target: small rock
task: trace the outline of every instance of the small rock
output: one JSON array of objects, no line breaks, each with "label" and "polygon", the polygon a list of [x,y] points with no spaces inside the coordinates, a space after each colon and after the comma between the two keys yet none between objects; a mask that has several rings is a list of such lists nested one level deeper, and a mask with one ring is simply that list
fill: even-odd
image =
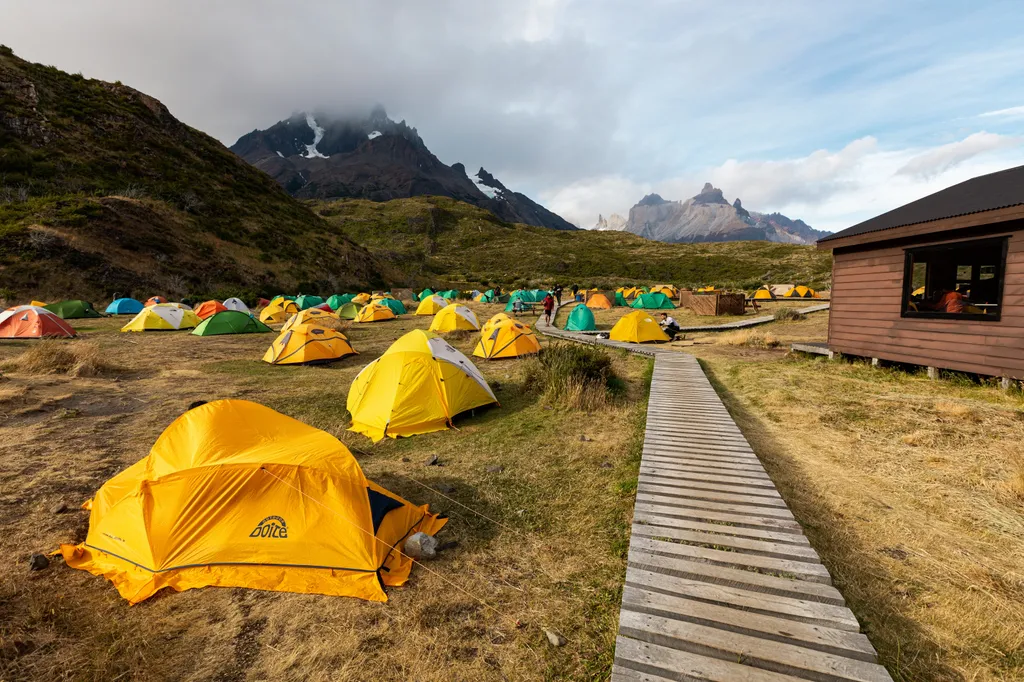
[{"label": "small rock", "polygon": [[544,631],[550,644],[555,647],[560,647],[565,645],[568,641],[557,631],[545,629]]},{"label": "small rock", "polygon": [[425,466],[434,466],[438,465],[439,459],[436,454],[430,456],[424,463]]},{"label": "small rock", "polygon": [[60,502],[51,509],[52,513],[57,514],[62,514],[68,511],[68,507],[65,502]]},{"label": "small rock", "polygon": [[580,437],[580,441],[583,442],[593,442],[591,441],[593,440],[585,435],[581,435]]},{"label": "small rock", "polygon": [[404,463],[408,463],[411,461],[410,458],[406,457],[402,457],[400,461]]},{"label": "small rock", "polygon": [[33,554],[30,559],[29,565],[31,571],[39,571],[47,569],[50,563],[48,558],[42,554]]},{"label": "small rock", "polygon": [[454,485],[446,484],[440,484],[436,486],[436,490],[444,494],[449,494],[454,493],[456,489]]},{"label": "small rock", "polygon": [[490,466],[486,467],[485,471],[488,473],[501,473],[504,471],[504,467],[500,465]]},{"label": "small rock", "polygon": [[600,464],[600,468],[607,469],[613,468],[613,465],[609,462],[605,461]]},{"label": "small rock", "polygon": [[897,547],[881,547],[878,551],[894,559],[901,561],[906,561],[909,557],[909,553],[904,549]]},{"label": "small rock", "polygon": [[546,405],[545,405],[543,409],[546,410],[553,410],[553,407]]},{"label": "small rock", "polygon": [[436,555],[437,542],[433,537],[421,532],[417,532],[405,541],[403,552],[408,556],[414,559],[433,559]]}]

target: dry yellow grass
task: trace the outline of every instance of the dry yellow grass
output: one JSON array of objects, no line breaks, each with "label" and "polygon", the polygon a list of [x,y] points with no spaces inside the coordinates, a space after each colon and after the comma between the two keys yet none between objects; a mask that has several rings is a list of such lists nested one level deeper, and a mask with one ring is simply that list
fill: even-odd
[{"label": "dry yellow grass", "polygon": [[[274,334],[198,337],[183,333],[119,334],[119,320],[84,321],[86,341],[130,370],[120,377],[12,372],[0,387],[0,550],[9,562],[0,574],[0,679],[153,680],[482,680],[601,679],[610,669],[643,420],[644,360],[613,355],[613,365],[625,388],[621,399],[596,413],[551,407],[537,392],[525,388],[522,361],[477,361],[502,405],[457,418],[453,430],[376,444],[346,430],[345,396],[354,375],[404,332],[428,327],[431,318],[408,316],[395,321],[354,325],[345,330],[360,355],[320,367],[275,367],[259,361]],[[452,517],[438,539],[460,543],[414,573],[408,586],[391,590],[388,604],[373,604],[352,599],[216,588],[162,594],[130,608],[104,579],[57,564],[39,574],[27,571],[28,556],[85,537],[88,516],[76,508],[109,477],[144,456],[161,431],[194,400],[253,399],[336,435],[352,448],[368,477],[416,503],[428,503]],[[544,640],[543,627],[558,629],[569,643],[554,649]],[[442,575],[506,615],[498,615],[441,579]],[[29,347],[0,345],[0,362],[15,357]],[[463,353],[470,353],[476,338],[450,339]],[[472,304],[483,320],[501,308]],[[498,525],[465,510],[447,497],[496,520]],[[445,466],[422,466],[435,453]],[[72,511],[55,515],[52,509],[63,501]],[[455,492],[435,492],[450,484]]]},{"label": "dry yellow grass", "polygon": [[[989,385],[927,380],[923,375],[870,367],[866,362],[835,362],[725,344],[699,344],[694,347],[736,419],[805,530],[896,680],[986,681],[1024,679],[1024,469],[1024,398]],[[818,313],[807,320],[764,326],[786,346],[792,341],[814,339],[805,332],[819,325],[822,340],[824,329]]]},{"label": "dry yellow grass", "polygon": [[758,328],[753,328],[721,333],[716,339],[717,344],[736,346],[743,346],[751,348],[766,349],[776,348],[780,345],[780,341],[772,332],[763,330]]},{"label": "dry yellow grass", "polygon": [[64,374],[74,377],[88,377],[113,373],[120,369],[104,357],[99,345],[93,342],[81,341],[38,340],[25,352],[0,364],[0,370],[8,372],[22,372],[28,374]]}]

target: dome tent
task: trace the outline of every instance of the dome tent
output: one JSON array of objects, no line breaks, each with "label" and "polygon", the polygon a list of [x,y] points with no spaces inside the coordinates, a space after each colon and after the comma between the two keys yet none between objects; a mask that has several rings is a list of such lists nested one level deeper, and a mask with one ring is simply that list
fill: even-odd
[{"label": "dome tent", "polygon": [[355,319],[356,323],[369,323],[396,319],[394,312],[387,306],[376,303],[372,303],[363,307],[358,313]]},{"label": "dome tent", "polygon": [[148,298],[144,304],[144,306],[148,306],[160,304],[164,304],[168,302],[166,298],[158,295]]},{"label": "dome tent", "polygon": [[407,311],[403,303],[399,300],[388,297],[374,300],[375,303],[388,307],[396,316],[406,314]]},{"label": "dome tent", "polygon": [[611,302],[606,295],[599,293],[591,295],[586,302],[586,307],[593,309],[611,309],[613,306],[612,300]]},{"label": "dome tent", "polygon": [[116,315],[134,315],[139,313],[144,307],[143,303],[133,298],[119,298],[112,301],[105,310],[105,314]]},{"label": "dome tent", "polygon": [[475,331],[481,329],[478,320],[474,312],[467,307],[453,303],[440,310],[434,317],[428,331],[442,333],[461,330]]},{"label": "dome tent", "polygon": [[191,333],[197,336],[207,336],[231,334],[262,333],[272,332],[272,329],[248,313],[234,310],[224,310],[208,317],[199,324]]},{"label": "dome tent", "polygon": [[269,324],[283,323],[292,315],[299,312],[298,306],[292,301],[281,298],[276,298],[262,310],[259,317],[260,321]]},{"label": "dome tent", "polygon": [[94,309],[91,303],[81,300],[65,300],[44,306],[45,309],[64,319],[98,318],[103,316],[99,312]]},{"label": "dome tent", "polygon": [[232,297],[223,301],[223,304],[226,309],[240,312],[249,313],[251,312],[248,306],[240,299],[236,297]]},{"label": "dome tent", "polygon": [[766,285],[756,290],[751,297],[751,299],[760,301],[776,300],[776,297],[771,288]]},{"label": "dome tent", "polygon": [[360,307],[354,303],[348,302],[339,307],[336,311],[336,313],[340,319],[351,320],[355,320],[359,313]]},{"label": "dome tent", "polygon": [[417,295],[416,298],[417,301],[421,301],[436,294],[431,288],[426,288]]},{"label": "dome tent", "polygon": [[489,359],[511,358],[540,353],[541,348],[538,339],[531,328],[515,320],[506,320],[489,326],[481,332],[481,338],[473,352],[474,357]]},{"label": "dome tent", "polygon": [[282,331],[265,353],[263,361],[274,365],[297,364],[320,364],[334,361],[356,353],[343,333],[339,331],[311,324],[298,324]]},{"label": "dome tent", "polygon": [[372,298],[371,294],[363,292],[354,296],[351,300],[351,302],[364,306],[371,302]]},{"label": "dome tent", "polygon": [[415,531],[434,535],[446,522],[424,506],[416,506],[368,480],[349,450],[333,436],[259,404],[242,400],[220,400],[195,407],[177,418],[158,438],[149,455],[105,482],[90,502],[89,532],[83,544],[60,546],[66,565],[108,578],[131,605],[144,601],[166,586],[181,591],[194,588],[216,586],[356,597],[373,601],[387,601],[385,587],[405,584],[413,562],[401,552],[401,543]]},{"label": "dome tent", "polygon": [[435,334],[415,329],[395,341],[382,356],[365,367],[353,381],[347,398],[347,408],[354,419],[350,431],[363,434],[376,442],[387,436],[394,438],[447,429],[456,414],[498,401],[477,368],[461,353]]},{"label": "dome tent", "polygon": [[592,331],[596,329],[594,316],[592,311],[585,305],[576,305],[570,313],[567,320],[564,330],[569,331]]},{"label": "dome tent", "polygon": [[355,298],[355,294],[335,294],[328,298],[326,302],[331,308],[331,309],[336,311],[346,304],[350,302]]},{"label": "dome tent", "polygon": [[634,343],[659,342],[669,342],[669,337],[649,314],[642,310],[637,310],[624,316],[614,325],[609,334],[610,340]]},{"label": "dome tent", "polygon": [[631,305],[632,308],[641,309],[674,309],[675,306],[668,297],[661,293],[646,293],[638,296]]},{"label": "dome tent", "polygon": [[821,298],[813,289],[802,285],[800,286],[796,286],[792,288],[783,295],[783,298]]},{"label": "dome tent", "polygon": [[447,306],[448,302],[439,296],[432,295],[421,300],[418,306],[415,314],[419,316],[433,315]]},{"label": "dome tent", "polygon": [[501,322],[510,321],[515,321],[515,319],[508,316],[505,312],[501,312],[494,315],[483,324],[481,328],[481,333],[486,334],[488,329]]},{"label": "dome tent", "polygon": [[210,300],[198,305],[195,309],[195,313],[200,319],[204,320],[214,315],[219,312],[226,311],[228,308],[218,301],[214,300]]},{"label": "dome tent", "polygon": [[318,308],[309,308],[293,315],[285,322],[280,331],[284,332],[295,326],[302,324],[317,324],[325,318],[340,322],[340,318],[335,313],[324,311]]},{"label": "dome tent", "polygon": [[36,306],[26,305],[9,308],[0,313],[0,339],[62,338],[72,338],[76,336],[76,332],[69,324],[46,308]]},{"label": "dome tent", "polygon": [[169,303],[165,303],[146,307],[125,325],[121,328],[122,332],[171,331],[190,329],[200,324],[200,320],[194,312]]},{"label": "dome tent", "polygon": [[296,305],[302,310],[322,305],[324,301],[323,297],[312,295],[300,295],[295,300]]}]

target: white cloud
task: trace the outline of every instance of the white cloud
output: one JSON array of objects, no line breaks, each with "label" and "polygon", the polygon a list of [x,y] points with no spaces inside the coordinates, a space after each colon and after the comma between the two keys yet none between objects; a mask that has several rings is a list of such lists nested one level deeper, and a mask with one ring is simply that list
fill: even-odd
[{"label": "white cloud", "polygon": [[1024,106],[1019,106],[1015,107],[1007,108],[981,113],[979,117],[987,117],[1010,118],[1014,119],[1019,118],[1024,118]]},{"label": "white cloud", "polygon": [[972,134],[963,140],[943,145],[912,158],[896,172],[901,175],[917,176],[926,179],[938,176],[972,158],[980,154],[1001,149],[1015,147],[1021,144],[1022,138],[999,135],[982,131]]}]

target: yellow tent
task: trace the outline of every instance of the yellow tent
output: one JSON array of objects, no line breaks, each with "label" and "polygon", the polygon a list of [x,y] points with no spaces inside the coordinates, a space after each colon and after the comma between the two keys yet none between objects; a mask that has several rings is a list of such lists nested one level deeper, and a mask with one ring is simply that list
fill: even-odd
[{"label": "yellow tent", "polygon": [[774,294],[768,286],[762,286],[754,292],[754,294],[750,297],[754,300],[776,300],[776,296]]},{"label": "yellow tent", "polygon": [[448,303],[445,299],[437,295],[432,295],[422,300],[419,304],[416,311],[415,315],[434,315],[439,311],[447,307]]},{"label": "yellow tent", "polygon": [[802,286],[796,286],[792,288],[783,295],[784,298],[820,298],[816,292],[808,287],[800,285]]},{"label": "yellow tent", "polygon": [[241,400],[222,400],[198,406],[177,418],[156,441],[149,455],[107,481],[87,505],[91,509],[88,536],[83,544],[60,546],[67,565],[108,578],[127,601],[138,604],[166,586],[180,591],[209,585],[356,597],[373,601],[387,601],[384,585],[401,585],[408,581],[412,561],[401,552],[404,539],[417,531],[434,534],[446,523],[425,506],[415,506],[368,480],[349,450],[331,435],[258,404]]},{"label": "yellow tent", "polygon": [[45,307],[47,304],[44,302],[36,300],[32,300],[29,305],[37,307]]},{"label": "yellow tent", "polygon": [[287,329],[282,329],[281,333],[268,349],[263,357],[264,362],[277,365],[292,364],[311,364],[331,362],[356,353],[343,333],[336,330],[318,326],[314,323],[293,325]]},{"label": "yellow tent", "polygon": [[388,291],[383,293],[376,293],[371,296],[371,301],[389,299],[395,299]]},{"label": "yellow tent", "polygon": [[623,299],[630,300],[634,299],[638,296],[644,292],[640,289],[635,287],[630,287],[622,289]]},{"label": "yellow tent", "polygon": [[428,331],[441,333],[459,330],[477,331],[481,328],[474,312],[467,307],[453,303],[440,310],[434,317]]},{"label": "yellow tent", "polygon": [[662,293],[670,298],[675,298],[679,293],[676,286],[669,284],[659,284],[651,288],[650,293]]},{"label": "yellow tent", "polygon": [[356,323],[364,323],[375,322],[385,320],[395,319],[396,315],[388,306],[375,303],[370,303],[362,308],[357,315],[355,319]]},{"label": "yellow tent", "polygon": [[669,338],[656,321],[647,313],[641,310],[637,310],[622,317],[609,332],[609,339],[617,341],[637,343],[669,341]]},{"label": "yellow tent", "polygon": [[925,293],[925,287],[923,286],[914,290],[911,294],[911,296],[923,296]]},{"label": "yellow tent", "polygon": [[504,312],[501,312],[494,315],[483,324],[481,328],[481,334],[485,336],[489,329],[499,323],[509,321],[516,321]]},{"label": "yellow tent", "polygon": [[292,315],[300,312],[296,303],[290,300],[279,298],[274,300],[263,309],[260,314],[260,321],[269,324],[273,324],[285,322]]},{"label": "yellow tent", "polygon": [[174,304],[157,304],[143,308],[134,318],[121,328],[121,332],[133,332],[156,331],[191,329],[199,325],[201,321],[193,311],[182,308]]},{"label": "yellow tent", "polygon": [[308,308],[297,313],[291,316],[281,329],[282,333],[298,325],[312,324],[316,324],[324,319],[332,319],[337,322],[341,322],[341,318],[335,313],[316,308]]},{"label": "yellow tent", "polygon": [[482,375],[469,359],[435,334],[415,329],[401,337],[379,358],[365,367],[354,380],[348,394],[347,407],[354,420],[350,430],[367,436],[376,442],[387,436],[396,438],[446,429],[456,414],[497,401]]},{"label": "yellow tent", "polygon": [[609,309],[613,307],[613,303],[603,294],[597,294],[590,296],[586,302],[586,307],[593,309]]},{"label": "yellow tent", "polygon": [[366,305],[371,301],[372,297],[369,293],[360,293],[354,297],[351,302],[352,302],[358,305]]},{"label": "yellow tent", "polygon": [[508,358],[540,353],[541,348],[539,342],[531,328],[515,320],[505,320],[489,326],[485,326],[481,333],[481,338],[472,354],[476,357],[488,359]]},{"label": "yellow tent", "polygon": [[715,287],[711,285],[707,286],[696,288],[696,293],[711,293],[717,290]]}]

